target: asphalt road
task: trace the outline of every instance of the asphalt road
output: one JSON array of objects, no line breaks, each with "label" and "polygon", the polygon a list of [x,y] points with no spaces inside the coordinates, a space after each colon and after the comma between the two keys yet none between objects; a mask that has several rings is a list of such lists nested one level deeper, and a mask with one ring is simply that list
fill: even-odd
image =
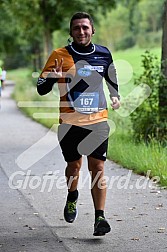
[{"label": "asphalt road", "polygon": [[101,252],[167,252],[167,191],[157,186],[150,179],[136,175],[131,172],[108,160],[105,162],[105,171],[108,186],[106,206],[106,216],[112,227],[112,232],[103,237],[93,237],[94,211],[90,191],[90,181],[85,157],[82,167],[79,188],[79,193],[78,208],[79,212],[77,220],[72,224],[66,223],[63,218],[63,210],[66,199],[67,192],[65,182],[64,173],[65,163],[62,157],[60,149],[57,143],[57,135],[44,127],[28,118],[19,111],[15,102],[10,97],[13,87],[8,84],[2,92],[0,116],[0,182],[1,186],[0,195],[0,251],[11,252],[39,252],[48,252],[52,251],[59,252],[69,251],[78,252],[92,251]]}]

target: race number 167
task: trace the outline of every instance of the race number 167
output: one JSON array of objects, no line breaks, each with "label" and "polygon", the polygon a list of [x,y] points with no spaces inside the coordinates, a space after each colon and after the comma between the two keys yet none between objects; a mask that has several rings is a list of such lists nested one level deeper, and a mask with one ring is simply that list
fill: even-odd
[{"label": "race number 167", "polygon": [[81,105],[81,106],[85,106],[83,105],[87,106],[89,106],[87,105],[91,106],[93,102],[93,98],[82,98],[80,99]]},{"label": "race number 167", "polygon": [[81,106],[85,106],[83,105],[87,106],[89,106],[87,105],[91,106],[93,102],[93,98],[81,98],[80,100],[81,102]]}]

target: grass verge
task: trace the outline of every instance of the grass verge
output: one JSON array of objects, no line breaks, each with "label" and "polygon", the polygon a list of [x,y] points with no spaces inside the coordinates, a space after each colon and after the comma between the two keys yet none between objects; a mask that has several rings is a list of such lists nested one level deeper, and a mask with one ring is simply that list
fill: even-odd
[{"label": "grass verge", "polygon": [[[51,128],[54,124],[58,124],[58,118],[57,114],[58,112],[58,108],[52,107],[47,107],[47,102],[51,102],[55,100],[55,98],[54,94],[51,94],[43,96],[39,96],[36,90],[36,83],[37,79],[33,79],[31,75],[32,72],[28,69],[16,69],[18,70],[14,70],[8,71],[8,79],[12,79],[16,83],[12,97],[16,100],[19,107],[22,112],[26,115],[30,117],[34,120],[40,123],[49,128]],[[20,102],[23,104],[23,102],[30,102],[28,101],[32,102],[30,106],[19,106]],[[38,106],[37,102],[42,102],[45,104],[42,106]],[[48,114],[47,118],[43,116],[47,114]]]},{"label": "grass verge", "polygon": [[108,155],[108,159],[113,160],[118,163],[124,167],[134,171],[136,173],[142,175],[147,175],[148,171],[150,171],[150,178],[157,176],[159,177],[159,181],[161,186],[167,186],[167,149],[162,147],[159,143],[152,141],[148,146],[143,142],[139,143],[135,143],[132,135],[128,134],[129,133],[124,134],[120,131],[115,133],[110,137],[109,142]]}]

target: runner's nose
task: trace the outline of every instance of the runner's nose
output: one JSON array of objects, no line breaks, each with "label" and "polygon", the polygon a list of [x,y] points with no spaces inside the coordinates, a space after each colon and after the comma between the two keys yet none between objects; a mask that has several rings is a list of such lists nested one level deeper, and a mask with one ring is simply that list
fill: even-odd
[{"label": "runner's nose", "polygon": [[80,28],[80,34],[84,34],[84,32],[83,28]]}]

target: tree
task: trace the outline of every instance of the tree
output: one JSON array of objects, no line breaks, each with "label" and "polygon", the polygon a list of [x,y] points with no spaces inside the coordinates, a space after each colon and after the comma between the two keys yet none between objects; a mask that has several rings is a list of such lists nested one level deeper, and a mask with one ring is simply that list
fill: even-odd
[{"label": "tree", "polygon": [[124,6],[120,4],[118,4],[116,9],[108,11],[107,12],[104,19],[103,14],[99,13],[97,14],[99,19],[99,24],[96,29],[97,31],[95,38],[96,43],[102,44],[113,50],[126,49],[124,48],[130,47],[127,38],[131,38],[128,19],[129,17],[129,9]]},{"label": "tree", "polygon": [[159,113],[160,121],[164,128],[167,126],[166,124],[167,108],[167,0],[165,0],[164,5],[162,20],[162,28],[163,32],[162,37],[162,45],[161,64],[161,70],[163,78],[162,79],[159,86]]},{"label": "tree", "polygon": [[[8,10],[13,18],[15,24],[14,29],[19,36],[15,37],[15,41],[19,38],[18,45],[23,45],[27,47],[30,51],[29,55],[33,55],[32,56],[34,63],[41,62],[41,58],[43,58],[43,64],[46,60],[46,59],[52,50],[52,35],[55,30],[63,29],[67,29],[70,17],[75,12],[79,10],[89,12],[93,17],[95,12],[100,6],[104,14],[106,10],[115,6],[116,2],[115,0],[105,0],[107,1],[99,0],[96,1],[92,0],[75,0],[71,1],[63,0],[30,0],[26,1],[18,0],[1,0],[3,3],[3,7]],[[6,23],[9,23],[8,19],[5,18]],[[35,67],[38,68],[38,66]]]},{"label": "tree", "polygon": [[164,5],[162,19],[162,46],[161,63],[161,67],[160,65],[154,57],[148,53],[144,57],[143,64],[144,68],[144,72],[136,82],[136,84],[142,83],[146,83],[152,88],[152,92],[149,98],[131,115],[133,128],[134,128],[134,136],[139,140],[143,139],[148,140],[152,139],[152,137],[156,139],[160,142],[165,145],[167,142],[167,119],[166,121],[167,113],[167,0],[165,0]]},{"label": "tree", "polygon": [[52,48],[52,36],[54,31],[56,30],[63,29],[63,28],[67,29],[67,25],[71,16],[75,12],[79,10],[89,12],[93,17],[94,15],[94,10],[100,8],[98,7],[103,7],[102,9],[104,13],[107,9],[114,7],[116,2],[115,0],[106,0],[105,2],[101,0],[96,1],[92,0],[82,0],[78,1],[78,0],[69,1],[67,5],[67,0],[39,0],[39,12],[42,17],[43,22],[41,24],[42,28],[43,26],[44,50],[44,59],[46,59],[51,52]]},{"label": "tree", "polygon": [[[0,5],[0,13],[1,17],[0,22],[0,46],[1,56],[4,60],[6,68],[15,68],[27,65],[28,62],[30,62],[32,54],[35,48],[40,45],[41,31],[41,27],[40,29],[39,22],[40,18],[36,19],[36,15],[38,8],[37,3],[36,5],[37,0],[32,0],[25,3],[18,0],[15,1],[11,0],[1,0]],[[33,9],[34,15],[31,14]]]},{"label": "tree", "polygon": [[129,15],[128,22],[129,28],[131,32],[134,32],[135,28],[134,17],[135,13],[134,13],[136,8],[138,8],[139,4],[139,2],[142,0],[120,0],[117,2],[120,2],[120,4],[125,6],[129,11]]}]

